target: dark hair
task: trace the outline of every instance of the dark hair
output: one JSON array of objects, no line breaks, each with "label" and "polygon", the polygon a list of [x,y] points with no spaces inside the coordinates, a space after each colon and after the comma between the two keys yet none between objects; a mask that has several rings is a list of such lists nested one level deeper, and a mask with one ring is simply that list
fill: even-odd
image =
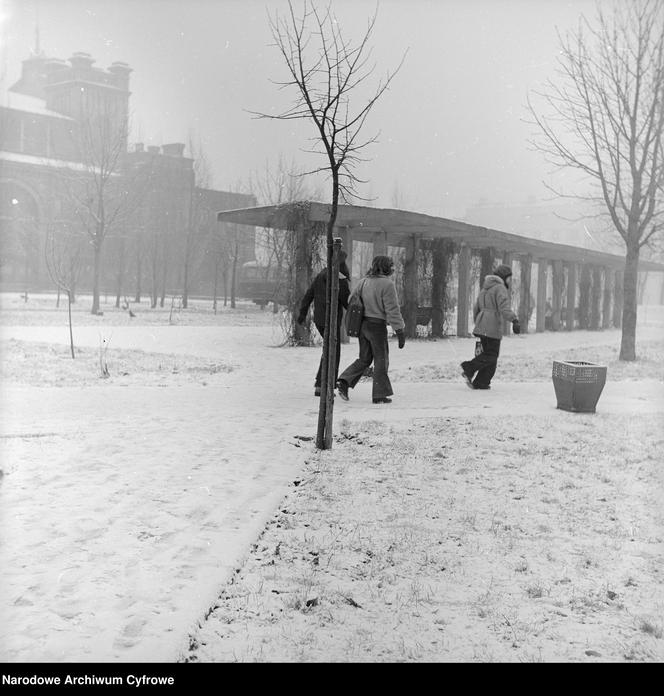
[{"label": "dark hair", "polygon": [[391,258],[387,256],[379,255],[374,257],[370,268],[367,275],[374,276],[382,275],[387,276],[391,274],[393,270],[394,264]]}]

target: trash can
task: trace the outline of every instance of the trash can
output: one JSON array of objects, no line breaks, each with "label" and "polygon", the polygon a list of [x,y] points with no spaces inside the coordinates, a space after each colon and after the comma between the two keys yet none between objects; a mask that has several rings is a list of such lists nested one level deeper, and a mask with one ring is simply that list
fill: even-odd
[{"label": "trash can", "polygon": [[552,377],[557,401],[557,408],[569,411],[595,413],[596,406],[606,381],[607,367],[584,361],[553,361]]}]

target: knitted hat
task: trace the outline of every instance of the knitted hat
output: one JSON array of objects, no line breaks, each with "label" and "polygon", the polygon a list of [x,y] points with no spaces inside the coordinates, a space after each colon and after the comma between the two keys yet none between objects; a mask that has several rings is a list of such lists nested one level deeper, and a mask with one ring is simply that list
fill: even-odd
[{"label": "knitted hat", "polygon": [[512,270],[510,266],[506,265],[500,265],[494,270],[494,275],[498,276],[504,281],[510,276],[512,275]]}]

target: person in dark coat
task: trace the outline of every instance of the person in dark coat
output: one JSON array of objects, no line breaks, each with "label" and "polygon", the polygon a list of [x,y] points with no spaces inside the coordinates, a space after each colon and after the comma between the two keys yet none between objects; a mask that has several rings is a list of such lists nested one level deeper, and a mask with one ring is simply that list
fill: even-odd
[{"label": "person in dark coat", "polygon": [[398,346],[401,350],[405,344],[404,322],[400,309],[395,285],[391,277],[395,265],[390,257],[380,255],[373,258],[371,269],[360,282],[354,292],[360,294],[364,305],[364,312],[359,335],[359,357],[338,377],[337,388],[340,398],[349,401],[348,389],[354,387],[372,362],[374,366],[372,392],[372,400],[374,404],[391,403],[390,395],[394,394],[388,374],[389,360],[389,349],[387,337],[387,324],[391,325],[398,338]]},{"label": "person in dark coat", "polygon": [[473,389],[490,389],[490,383],[496,371],[503,331],[503,320],[511,321],[514,334],[520,334],[520,326],[517,316],[511,309],[509,295],[507,291],[510,285],[512,273],[510,266],[500,264],[492,274],[487,275],[474,306],[473,313],[475,323],[473,334],[481,340],[482,352],[470,361],[461,362],[462,373],[467,385]]},{"label": "person in dark coat", "polygon": [[[304,324],[312,301],[314,305],[313,320],[320,335],[324,337],[325,325],[327,281],[327,268],[317,274],[304,296],[301,303],[298,324]],[[340,359],[340,335],[343,309],[347,309],[350,292],[350,272],[346,263],[347,254],[342,249],[339,253],[340,264],[339,269],[339,285],[337,319],[337,335],[334,379],[336,384]],[[314,394],[320,397],[321,389],[321,379],[323,359],[322,354],[316,376]]]}]

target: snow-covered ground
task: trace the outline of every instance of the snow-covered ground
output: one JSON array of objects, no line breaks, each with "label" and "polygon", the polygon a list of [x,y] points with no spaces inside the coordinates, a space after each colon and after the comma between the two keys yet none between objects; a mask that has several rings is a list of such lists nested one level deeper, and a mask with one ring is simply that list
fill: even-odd
[{"label": "snow-covered ground", "polygon": [[[280,348],[279,317],[247,305],[218,313],[190,310],[175,313],[134,307],[136,318],[105,304],[103,318],[86,315],[84,300],[78,304],[73,325],[77,359],[69,357],[65,309],[53,311],[52,299],[36,297],[23,304],[16,296],[3,296],[0,314],[2,365],[0,448],[3,475],[0,486],[0,562],[3,586],[0,601],[0,661],[173,661],[185,654],[189,634],[203,618],[302,468],[311,444],[299,438],[314,436],[319,411],[312,386],[321,348]],[[545,334],[506,338],[493,390],[480,394],[468,390],[458,376],[458,362],[472,354],[473,338],[409,342],[402,351],[391,348],[390,356],[395,398],[390,406],[372,406],[369,383],[360,383],[347,402],[335,401],[335,423],[371,421],[406,425],[419,419],[475,414],[554,416],[555,397],[550,379],[551,357],[602,356],[619,345],[619,331]],[[649,357],[647,374],[641,365],[614,365],[598,406],[598,414],[664,413],[664,391],[660,361]],[[661,308],[650,308],[639,328],[637,345],[657,346],[664,335]],[[356,357],[356,342],[342,346],[342,367]],[[514,360],[532,365],[517,382],[512,375]],[[99,377],[100,356],[108,363],[110,377]]]}]

